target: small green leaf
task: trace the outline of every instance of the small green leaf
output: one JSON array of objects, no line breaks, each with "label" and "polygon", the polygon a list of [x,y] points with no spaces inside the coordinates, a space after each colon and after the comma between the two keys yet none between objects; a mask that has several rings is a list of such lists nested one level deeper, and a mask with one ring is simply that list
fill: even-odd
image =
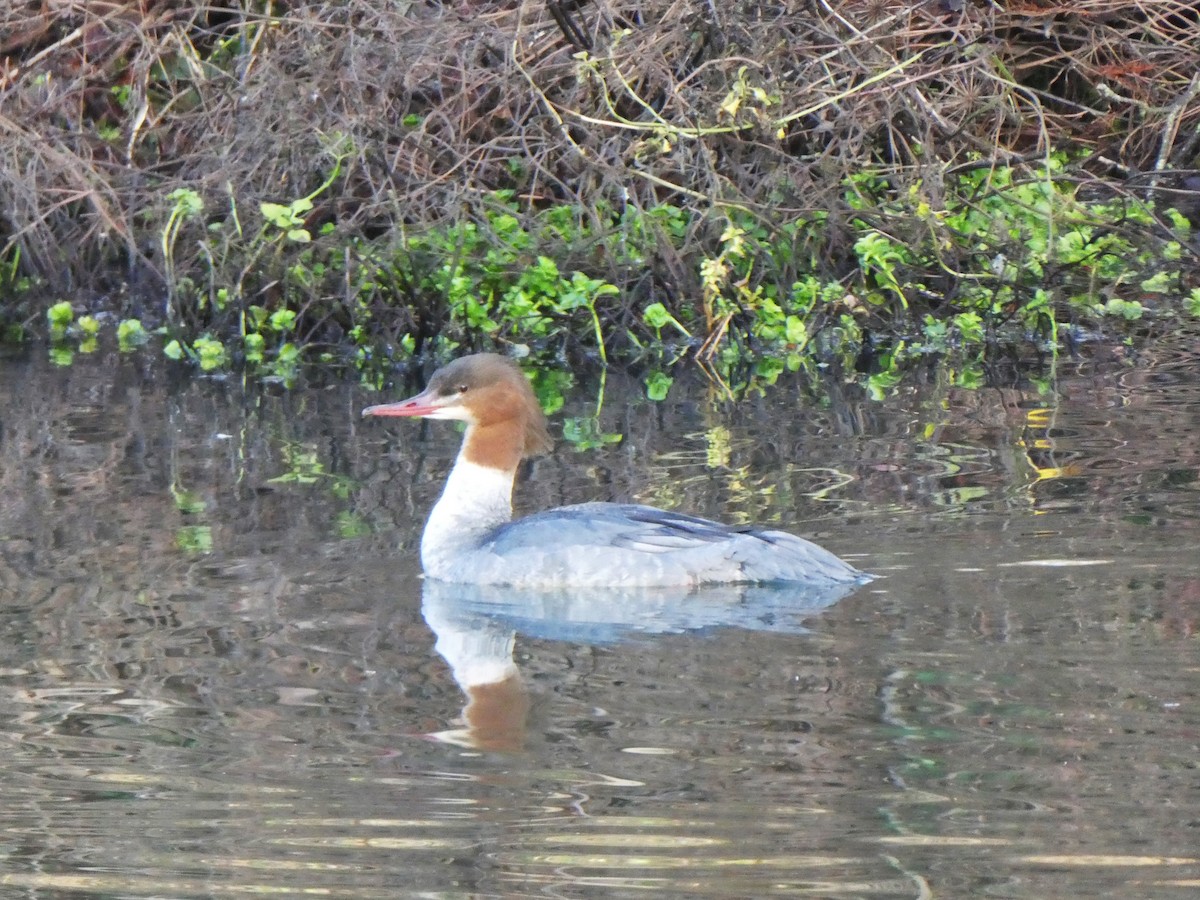
[{"label": "small green leaf", "polygon": [[785,326],[785,338],[788,343],[802,346],[806,344],[808,339],[807,327],[804,321],[797,316],[793,315],[789,315],[786,319]]},{"label": "small green leaf", "polygon": [[256,333],[251,333],[244,336],[244,350],[247,361],[254,363],[261,363],[264,359],[265,338],[260,334]]},{"label": "small green leaf", "polygon": [[643,312],[643,319],[651,328],[660,329],[666,326],[673,318],[662,303],[656,302],[647,306]]},{"label": "small green leaf", "polygon": [[599,419],[593,417],[574,417],[563,420],[563,438],[578,450],[591,450],[607,444],[619,443],[623,438],[623,434],[602,432]]},{"label": "small green leaf", "polygon": [[1185,307],[1192,316],[1200,317],[1200,288],[1193,288],[1189,295],[1184,299]]},{"label": "small green leaf", "polygon": [[287,229],[297,223],[290,207],[268,202],[261,202],[260,209],[265,219],[271,224],[281,229]]},{"label": "small green leaf", "polygon": [[199,194],[190,188],[179,188],[168,194],[168,199],[173,201],[175,211],[180,215],[186,218],[191,218],[203,210],[204,204]]},{"label": "small green leaf", "polygon": [[301,348],[295,344],[290,342],[286,342],[280,346],[277,352],[277,361],[280,365],[287,366],[293,365],[298,361],[301,354]]},{"label": "small green leaf", "polygon": [[206,554],[211,553],[213,548],[212,529],[207,525],[190,525],[180,527],[176,533],[176,545],[182,550],[189,553]]},{"label": "small green leaf", "polygon": [[272,329],[278,332],[290,331],[293,327],[297,316],[293,310],[287,309],[279,309],[272,313],[269,318],[269,324]]},{"label": "small green leaf", "polygon": [[672,378],[664,373],[656,371],[649,374],[646,379],[646,388],[647,396],[651,401],[659,402],[665,399],[673,382]]},{"label": "small green leaf", "polygon": [[200,366],[203,371],[212,371],[220,368],[226,363],[226,352],[223,344],[218,340],[206,334],[193,341],[193,349],[198,356]]},{"label": "small green leaf", "polygon": [[352,511],[342,511],[336,516],[335,527],[339,536],[344,539],[352,539],[367,536],[372,532],[369,522]]},{"label": "small green leaf", "polygon": [[145,343],[149,340],[149,336],[139,319],[125,319],[118,324],[117,333],[119,347],[123,352]]},{"label": "small green leaf", "polygon": [[63,367],[69,366],[73,363],[74,351],[66,346],[59,345],[51,348],[49,352],[49,356],[52,364],[56,366]]},{"label": "small green leaf", "polygon": [[1113,297],[1104,304],[1103,310],[1106,315],[1119,316],[1128,321],[1134,321],[1141,318],[1145,309],[1139,301],[1129,301],[1119,298]]},{"label": "small green leaf", "polygon": [[196,515],[205,511],[207,504],[199,494],[193,491],[176,488],[172,488],[172,492],[177,508],[182,515]]},{"label": "small green leaf", "polygon": [[1173,290],[1177,279],[1177,273],[1160,272],[1150,278],[1146,279],[1141,282],[1140,286],[1143,291],[1155,293],[1166,293]]},{"label": "small green leaf", "polygon": [[969,344],[976,344],[983,341],[983,320],[979,315],[973,312],[963,312],[954,317],[955,325],[964,341]]},{"label": "small green leaf", "polygon": [[65,331],[74,319],[74,312],[70,303],[66,301],[60,301],[50,307],[47,313],[48,320],[52,331],[60,334]]}]

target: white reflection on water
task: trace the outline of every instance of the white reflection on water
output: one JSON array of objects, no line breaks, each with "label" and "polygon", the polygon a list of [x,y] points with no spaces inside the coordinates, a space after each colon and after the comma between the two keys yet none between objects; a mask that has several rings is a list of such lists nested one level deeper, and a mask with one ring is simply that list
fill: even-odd
[{"label": "white reflection on water", "polygon": [[517,634],[581,644],[606,644],[629,639],[728,628],[800,634],[807,632],[803,622],[860,588],[860,584],[721,585],[698,588],[562,588],[535,590],[493,585],[458,584],[426,579],[422,588],[422,614],[436,637],[436,651],[448,662],[453,676],[467,698],[459,727],[429,734],[437,740],[481,749],[514,751],[522,748],[530,701],[513,655]]}]

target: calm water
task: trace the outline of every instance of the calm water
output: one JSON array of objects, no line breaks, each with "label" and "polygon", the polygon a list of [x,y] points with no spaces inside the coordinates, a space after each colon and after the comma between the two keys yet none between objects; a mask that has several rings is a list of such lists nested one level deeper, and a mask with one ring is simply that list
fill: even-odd
[{"label": "calm water", "polygon": [[[1023,382],[970,393],[932,383],[879,405],[855,398],[822,410],[793,382],[734,408],[713,402],[701,378],[654,406],[611,378],[600,425],[624,440],[585,452],[562,442],[519,489],[524,508],[593,499],[632,499],[799,530],[884,577],[844,598],[731,592],[700,597],[483,597],[423,588],[414,554],[421,524],[458,444],[448,423],[360,422],[357,411],[377,398],[349,385],[283,392],[209,380],[173,381],[156,365],[101,354],[57,371],[38,353],[0,360],[0,875],[1,897],[536,897],[1190,897],[1200,885],[1200,340],[1176,338],[1136,361],[1088,359],[1061,364],[1049,392]],[[585,389],[556,418],[588,415],[597,398]]]}]

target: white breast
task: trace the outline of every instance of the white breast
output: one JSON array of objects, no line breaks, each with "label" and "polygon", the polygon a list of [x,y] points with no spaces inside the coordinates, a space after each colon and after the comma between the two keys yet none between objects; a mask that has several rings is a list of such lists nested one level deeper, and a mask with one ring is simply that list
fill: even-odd
[{"label": "white breast", "polygon": [[454,571],[464,560],[468,549],[478,545],[480,537],[512,517],[511,499],[513,475],[490,467],[478,465],[460,457],[451,471],[440,499],[433,508],[426,524],[421,543],[422,566],[428,576],[450,580],[472,580]]}]

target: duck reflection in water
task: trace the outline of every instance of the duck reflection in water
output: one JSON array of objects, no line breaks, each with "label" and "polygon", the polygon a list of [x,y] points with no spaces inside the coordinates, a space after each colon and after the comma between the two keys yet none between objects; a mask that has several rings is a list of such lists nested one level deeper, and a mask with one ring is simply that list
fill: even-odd
[{"label": "duck reflection in water", "polygon": [[433,740],[481,750],[515,752],[524,748],[531,701],[514,656],[517,635],[587,645],[602,645],[669,634],[708,632],[726,628],[797,634],[808,633],[804,622],[860,587],[855,584],[793,585],[726,585],[701,588],[656,588],[531,590],[489,585],[464,585],[428,579],[423,582],[422,615],[437,639],[435,649],[447,662],[467,701],[456,727],[426,735]]}]

